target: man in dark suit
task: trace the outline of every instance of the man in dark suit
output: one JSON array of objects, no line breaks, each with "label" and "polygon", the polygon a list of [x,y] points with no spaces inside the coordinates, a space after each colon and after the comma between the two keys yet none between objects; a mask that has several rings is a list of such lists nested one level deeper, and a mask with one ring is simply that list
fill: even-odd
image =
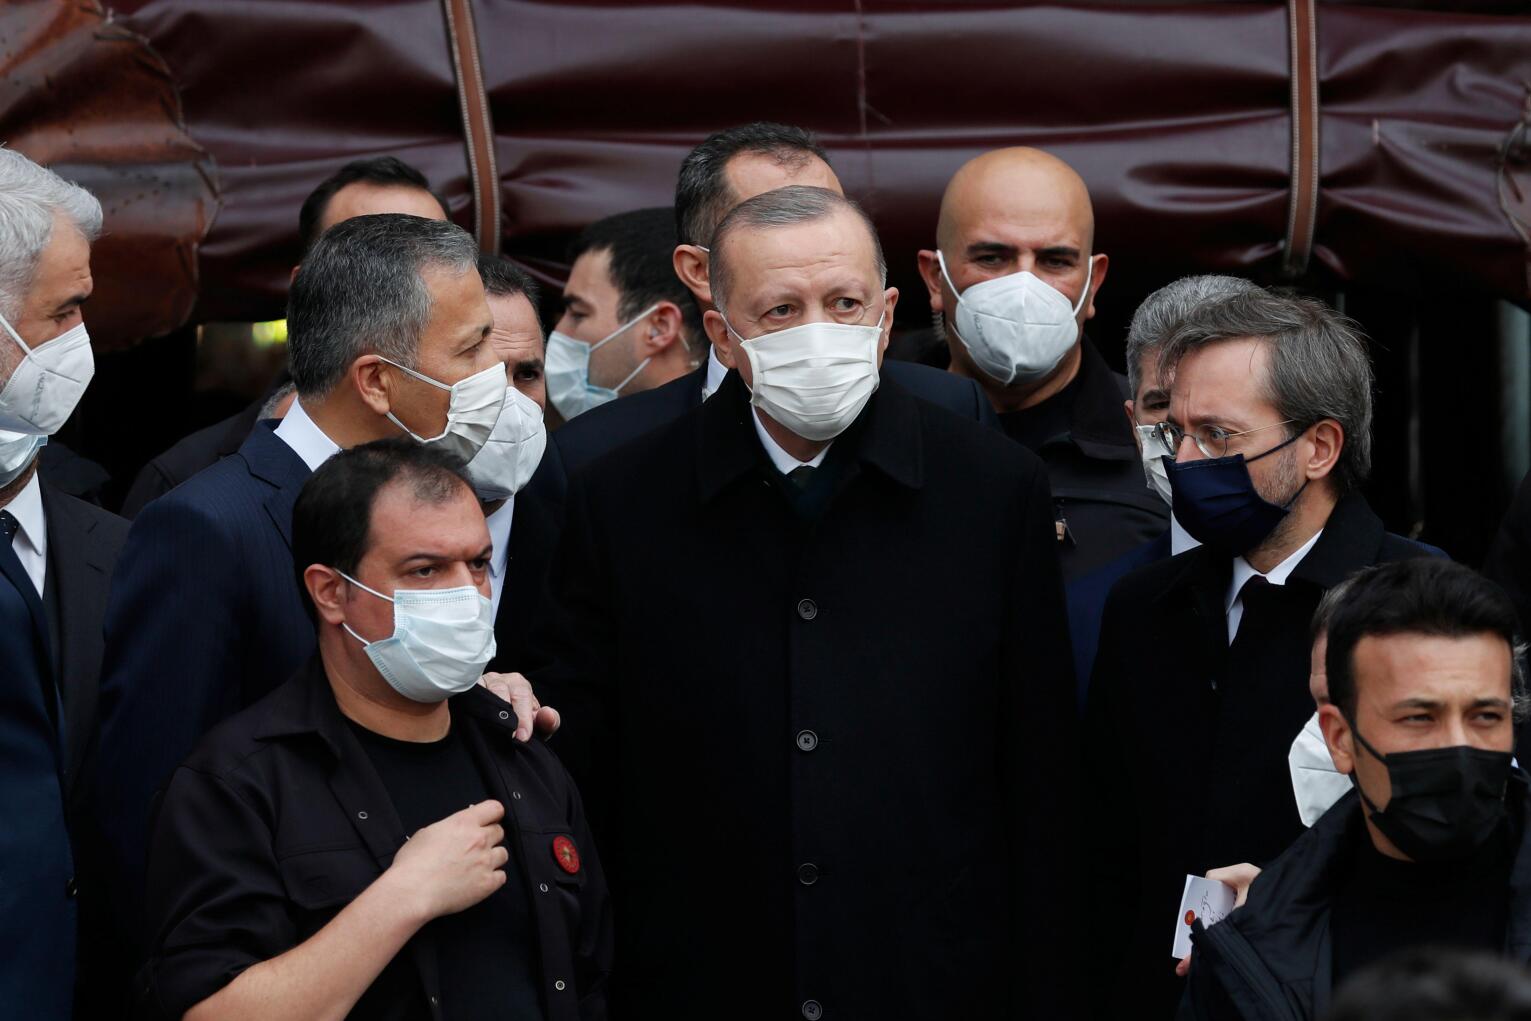
[{"label": "man in dark suit", "polygon": [[936,232],[937,249],[920,251],[918,264],[950,353],[950,372],[981,384],[1007,435],[1040,455],[1048,469],[1056,511],[1056,529],[1065,580],[1070,581],[1162,534],[1169,523],[1165,506],[1140,484],[1140,460],[1131,430],[1120,416],[1121,402],[1132,396],[1122,376],[1112,371],[1083,330],[1106,279],[1110,259],[1094,247],[1095,221],[1089,193],[1080,175],[1056,157],[1036,149],[1018,147],[991,151],[969,161],[954,174],[943,196]]},{"label": "man in dark suit", "polygon": [[1263,867],[1304,831],[1293,797],[1288,759],[1293,740],[1311,715],[1309,622],[1323,593],[1363,566],[1427,554],[1427,549],[1387,532],[1358,491],[1370,468],[1372,375],[1363,339],[1350,323],[1319,303],[1255,290],[1203,306],[1167,337],[1158,367],[1171,382],[1170,410],[1158,430],[1177,459],[1168,469],[1176,517],[1203,546],[1127,574],[1108,597],[1086,715],[1086,780],[1095,793],[1087,828],[1099,917],[1119,920],[1100,983],[1098,1017],[1171,1017],[1181,988],[1170,953],[1173,919],[1186,876],[1239,861]]},{"label": "man in dark suit", "polygon": [[[152,795],[211,725],[261,696],[300,666],[314,646],[290,565],[290,526],[293,503],[311,471],[337,450],[373,439],[403,434],[472,456],[485,443],[505,401],[506,372],[490,334],[493,326],[471,237],[454,225],[400,213],[350,218],[327,231],[300,267],[289,298],[289,356],[298,398],[280,424],[263,421],[235,456],[225,459],[145,508],[133,526],[112,590],[107,617],[103,676],[99,816],[118,871],[116,890],[129,899],[140,886]],[[136,905],[127,901],[124,923],[136,931]]]},{"label": "man in dark suit", "polygon": [[[812,135],[800,128],[770,123],[753,123],[715,133],[688,154],[679,173],[674,211],[680,243],[673,253],[675,271],[704,311],[712,307],[708,273],[708,246],[713,231],[734,205],[766,191],[790,185],[816,186],[844,194],[825,151]],[[688,374],[659,387],[595,408],[552,434],[560,465],[550,465],[545,485],[561,497],[564,481],[556,474],[558,466],[571,475],[601,455],[684,415],[717,390],[726,371],[710,347],[705,364]],[[994,412],[976,385],[917,364],[889,361],[882,366],[883,375],[921,399],[932,401],[962,416],[994,424]]]},{"label": "man in dark suit", "polygon": [[81,888],[91,891],[84,821],[89,792],[81,773],[94,739],[104,592],[126,529],[125,521],[61,492],[39,476],[40,452],[71,413],[93,375],[94,363],[80,308],[93,291],[89,251],[102,226],[102,210],[94,196],[11,150],[0,151],[0,341],[0,761],[0,796],[7,818],[0,830],[0,998],[16,1016],[58,1018],[95,1016],[85,995],[96,975],[76,931],[89,925],[90,905],[78,907]]},{"label": "man in dark suit", "polygon": [[[1068,946],[1073,912],[1061,899],[1070,862],[1074,715],[1060,583],[1045,473],[1035,456],[990,430],[917,398],[877,373],[896,303],[871,224],[854,204],[823,188],[783,187],[737,205],[712,238],[713,298],[705,328],[728,373],[712,399],[574,476],[556,580],[569,625],[560,666],[534,676],[540,693],[565,711],[558,746],[585,793],[613,884],[619,943],[614,991],[632,1017],[1065,1017],[1078,990],[1060,978],[1055,949]],[[949,628],[900,628],[897,607],[935,605]],[[655,640],[680,622],[689,628],[686,642]]]},{"label": "man in dark suit", "polygon": [[[321,234],[334,224],[351,217],[379,213],[405,213],[431,219],[449,220],[448,204],[432,190],[421,171],[391,155],[352,160],[319,184],[305,199],[298,219],[300,251],[305,255]],[[150,502],[224,457],[235,454],[260,420],[282,416],[270,414],[270,394],[235,415],[189,434],[145,465],[139,472],[124,499],[120,513],[132,519]]]}]

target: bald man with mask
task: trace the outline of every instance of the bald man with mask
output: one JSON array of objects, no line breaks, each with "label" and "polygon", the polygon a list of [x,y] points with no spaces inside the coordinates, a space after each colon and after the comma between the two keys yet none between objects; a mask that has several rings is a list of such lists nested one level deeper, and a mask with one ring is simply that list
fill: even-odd
[{"label": "bald man with mask", "polygon": [[1066,581],[1158,537],[1168,526],[1168,510],[1144,487],[1135,441],[1119,410],[1130,396],[1124,376],[1112,371],[1084,332],[1084,322],[1095,315],[1095,299],[1108,274],[1109,256],[1094,251],[1094,215],[1088,191],[1080,176],[1056,156],[1031,148],[1006,148],[975,157],[957,171],[944,193],[936,235],[937,248],[919,252],[919,265],[939,327],[947,339],[952,374],[979,382],[1008,436],[1036,452],[1048,466],[1056,513],[1056,533]]}]

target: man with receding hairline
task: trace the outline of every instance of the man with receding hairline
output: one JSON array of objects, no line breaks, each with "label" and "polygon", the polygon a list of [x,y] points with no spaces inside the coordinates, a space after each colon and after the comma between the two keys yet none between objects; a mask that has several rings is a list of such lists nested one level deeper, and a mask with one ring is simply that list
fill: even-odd
[{"label": "man with receding hairline", "polygon": [[1083,330],[1084,322],[1095,315],[1095,298],[1106,279],[1109,257],[1094,250],[1094,214],[1087,188],[1077,173],[1061,160],[1040,150],[1020,147],[990,151],[967,162],[953,176],[943,196],[936,234],[937,249],[920,251],[919,265],[938,324],[948,343],[951,373],[979,382],[1008,435],[1040,455],[1048,466],[1056,509],[1055,526],[1066,581],[1102,565],[1165,532],[1168,512],[1143,486],[1136,445],[1118,410],[1128,394],[1125,379],[1109,368]]}]

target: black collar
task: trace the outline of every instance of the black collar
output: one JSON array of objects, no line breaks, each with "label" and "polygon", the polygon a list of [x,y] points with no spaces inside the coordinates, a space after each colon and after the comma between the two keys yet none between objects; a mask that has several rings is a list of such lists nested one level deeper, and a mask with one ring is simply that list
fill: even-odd
[{"label": "black collar", "polygon": [[1124,412],[1125,388],[1120,376],[1112,371],[1088,336],[1081,336],[1081,359],[1075,383],[1077,390],[1071,413],[1069,440],[1088,457],[1105,460],[1135,461],[1139,458],[1138,449]]},{"label": "black collar", "polygon": [[[854,458],[901,485],[915,490],[923,486],[923,449],[917,400],[893,382],[884,379],[855,422],[834,442],[851,445]],[[763,454],[750,417],[753,413],[749,392],[736,371],[730,370],[716,394],[704,402],[696,418],[698,433],[698,483],[702,501],[710,501],[730,484],[759,467]]]}]

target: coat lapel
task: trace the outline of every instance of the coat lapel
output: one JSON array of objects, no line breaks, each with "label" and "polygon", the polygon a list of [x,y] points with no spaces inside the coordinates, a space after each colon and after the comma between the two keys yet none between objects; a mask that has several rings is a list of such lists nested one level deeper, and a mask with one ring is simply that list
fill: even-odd
[{"label": "coat lapel", "polygon": [[258,422],[237,453],[246,463],[251,475],[271,485],[274,491],[264,501],[265,510],[290,550],[292,514],[296,500],[311,472],[302,460],[288,445],[275,435],[276,421]]},{"label": "coat lapel", "polygon": [[51,487],[44,484],[42,494],[49,538],[47,587],[57,592],[59,651],[57,671],[64,716],[69,778],[77,777],[84,755],[99,693],[96,673],[103,651],[104,640],[101,628],[113,558],[97,531],[97,520]]}]

